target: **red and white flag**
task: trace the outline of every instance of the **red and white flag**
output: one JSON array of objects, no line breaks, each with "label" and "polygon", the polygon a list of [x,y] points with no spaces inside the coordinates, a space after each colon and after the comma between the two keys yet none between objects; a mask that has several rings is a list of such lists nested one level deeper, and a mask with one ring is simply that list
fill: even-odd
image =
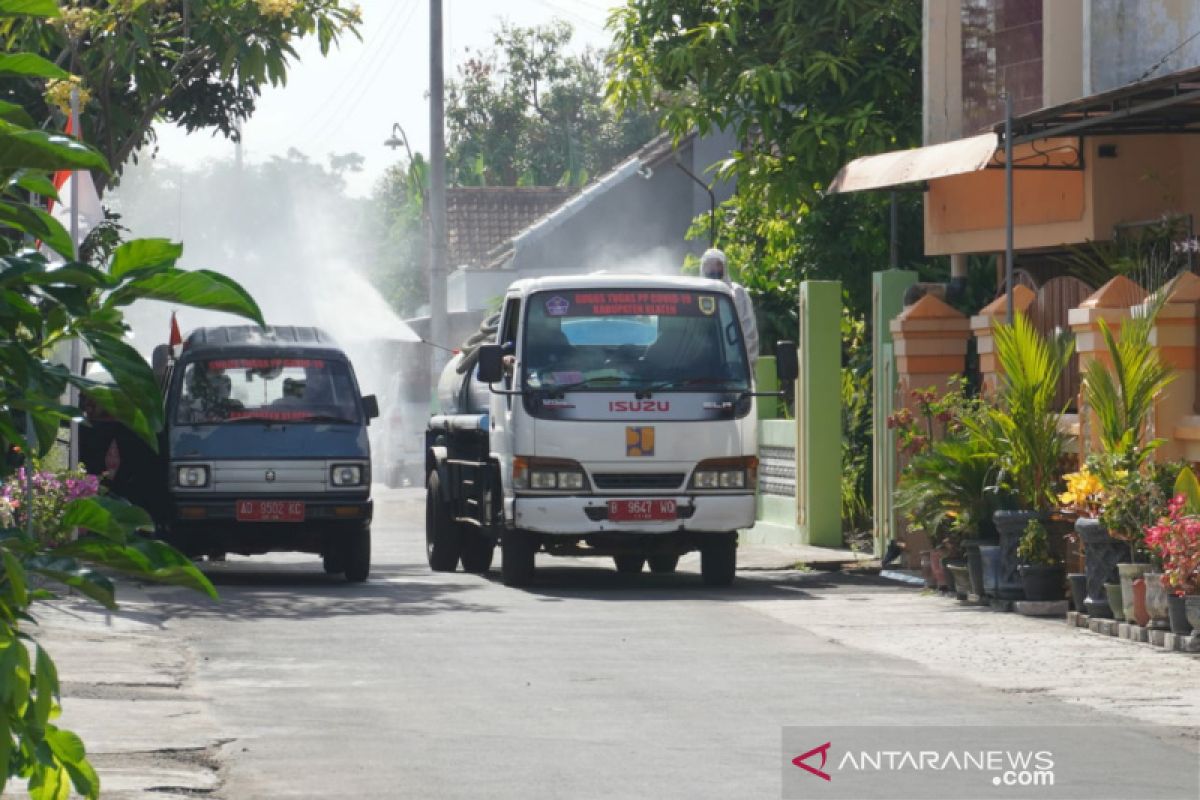
[{"label": "red and white flag", "polygon": [[[72,202],[73,193],[77,193],[78,215],[77,248],[88,233],[103,221],[104,214],[100,199],[90,172],[86,170],[74,171],[62,170],[54,173],[52,180],[59,194],[59,201],[50,200],[48,204],[48,212],[69,231],[71,230]],[[65,132],[69,135],[74,132],[73,120],[68,120]],[[77,183],[77,189],[72,188]]]},{"label": "red and white flag", "polygon": [[180,329],[177,320],[176,313],[172,312],[170,324],[169,345],[176,354],[178,354],[177,348],[182,345],[183,341]]}]

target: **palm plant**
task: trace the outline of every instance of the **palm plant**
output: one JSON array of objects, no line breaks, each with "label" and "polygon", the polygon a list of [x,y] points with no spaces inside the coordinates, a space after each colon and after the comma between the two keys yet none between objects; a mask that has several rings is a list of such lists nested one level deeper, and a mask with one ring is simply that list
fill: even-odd
[{"label": "palm plant", "polygon": [[990,413],[997,432],[996,456],[1001,468],[1000,483],[1024,508],[1041,512],[1049,510],[1056,503],[1055,482],[1066,439],[1059,427],[1060,416],[1065,409],[1057,405],[1055,399],[1058,384],[1074,349],[1073,340],[1067,335],[1044,338],[1025,316],[1019,314],[1011,325],[999,324],[995,330],[996,355],[1002,371],[996,405]]},{"label": "palm plant", "polygon": [[896,494],[896,506],[928,532],[936,540],[949,536],[963,536],[979,532],[979,528],[987,524],[991,510],[988,489],[994,478],[994,460],[990,445],[980,438],[968,435],[937,441],[926,451],[914,457],[901,479]]},{"label": "palm plant", "polygon": [[1153,450],[1162,443],[1161,438],[1144,442],[1154,399],[1175,377],[1170,366],[1164,363],[1157,348],[1150,340],[1156,318],[1171,290],[1169,284],[1160,290],[1139,310],[1143,312],[1122,323],[1118,339],[1104,320],[1100,320],[1099,327],[1112,365],[1111,369],[1097,358],[1088,364],[1084,374],[1083,393],[1086,405],[1095,417],[1097,435],[1103,450],[1118,469],[1138,469]]}]

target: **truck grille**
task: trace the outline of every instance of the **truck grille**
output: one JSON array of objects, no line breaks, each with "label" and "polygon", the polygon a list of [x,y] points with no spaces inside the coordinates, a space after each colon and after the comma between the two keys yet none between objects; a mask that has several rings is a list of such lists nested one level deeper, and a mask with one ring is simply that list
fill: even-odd
[{"label": "truck grille", "polygon": [[676,489],[684,482],[685,473],[598,473],[591,476],[595,485],[598,489],[615,490],[664,489]]}]

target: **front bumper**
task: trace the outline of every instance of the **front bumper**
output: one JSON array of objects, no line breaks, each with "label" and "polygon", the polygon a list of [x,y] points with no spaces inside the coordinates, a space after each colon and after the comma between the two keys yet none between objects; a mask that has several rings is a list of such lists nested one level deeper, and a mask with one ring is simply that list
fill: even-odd
[{"label": "front bumper", "polygon": [[630,495],[612,496],[521,496],[508,500],[512,505],[511,518],[519,529],[548,534],[577,535],[600,532],[667,533],[678,531],[723,532],[749,528],[753,526],[757,514],[754,494],[728,494],[724,495],[655,495],[654,499],[675,499],[679,512],[678,519],[663,521],[614,522],[605,519],[609,499],[630,499]]}]

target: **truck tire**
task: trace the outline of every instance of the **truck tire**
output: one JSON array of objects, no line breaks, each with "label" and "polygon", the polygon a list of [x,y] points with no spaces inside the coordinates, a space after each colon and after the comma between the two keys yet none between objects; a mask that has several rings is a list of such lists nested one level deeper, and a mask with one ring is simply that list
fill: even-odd
[{"label": "truck tire", "polygon": [[463,525],[460,530],[461,536],[461,564],[464,572],[478,574],[485,574],[490,568],[494,558],[495,543],[492,539],[479,530],[469,525]]},{"label": "truck tire", "polygon": [[662,574],[675,573],[679,559],[679,555],[654,555],[647,558],[651,573]]},{"label": "truck tire", "polygon": [[365,582],[368,578],[370,570],[371,554],[371,534],[369,526],[364,525],[360,528],[349,533],[345,541],[343,553],[344,572],[346,580],[353,583]]},{"label": "truck tire", "polygon": [[641,556],[624,554],[613,556],[614,562],[619,573],[630,574],[637,574],[642,572],[646,559]]},{"label": "truck tire", "polygon": [[518,529],[504,530],[501,540],[502,560],[501,570],[503,583],[507,586],[518,587],[527,585],[532,581],[535,569],[535,559],[537,544],[530,533]]},{"label": "truck tire", "polygon": [[701,573],[704,584],[711,586],[728,586],[733,582],[736,570],[736,559],[737,537],[736,532],[717,534],[708,534],[708,540],[701,547]]},{"label": "truck tire", "polygon": [[446,503],[442,499],[440,489],[440,480],[436,471],[430,471],[427,481],[426,514],[426,542],[427,560],[431,569],[436,572],[455,572],[461,553],[462,547],[461,527],[452,518]]}]

